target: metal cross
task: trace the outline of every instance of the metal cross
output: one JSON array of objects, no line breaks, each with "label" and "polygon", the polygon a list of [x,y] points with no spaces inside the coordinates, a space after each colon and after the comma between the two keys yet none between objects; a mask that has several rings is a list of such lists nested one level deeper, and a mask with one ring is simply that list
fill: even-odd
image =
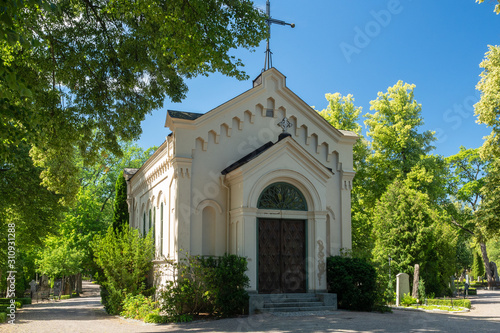
[{"label": "metal cross", "polygon": [[281,127],[283,131],[283,133],[287,133],[287,129],[293,126],[293,123],[290,122],[287,117],[284,117],[281,122],[280,121],[277,125]]},{"label": "metal cross", "polygon": [[267,17],[266,22],[269,28],[269,34],[267,40],[265,63],[263,71],[270,69],[272,66],[272,53],[270,50],[270,40],[271,28],[271,24],[288,25],[292,27],[292,28],[296,27],[294,23],[288,23],[284,21],[271,18],[270,9],[270,1],[268,0],[266,2],[266,13]]}]

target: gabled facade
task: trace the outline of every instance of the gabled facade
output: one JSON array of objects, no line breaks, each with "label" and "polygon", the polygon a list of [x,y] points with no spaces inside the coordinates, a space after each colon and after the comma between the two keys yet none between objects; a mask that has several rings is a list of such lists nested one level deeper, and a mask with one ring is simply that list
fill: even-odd
[{"label": "gabled facade", "polygon": [[[177,259],[181,249],[195,255],[222,255],[227,252],[247,257],[250,281],[249,292],[263,293],[320,292],[326,290],[326,256],[351,248],[350,190],[354,174],[352,148],[357,138],[354,133],[335,129],[295,94],[286,87],[285,77],[276,69],[272,68],[262,73],[254,82],[253,88],[212,110],[204,114],[175,111],[168,111],[165,124],[172,132],[151,158],[138,170],[127,169],[130,224],[145,233],[153,227],[157,252],[155,263],[160,264],[167,259]],[[286,118],[292,125],[286,134],[278,124]]]}]

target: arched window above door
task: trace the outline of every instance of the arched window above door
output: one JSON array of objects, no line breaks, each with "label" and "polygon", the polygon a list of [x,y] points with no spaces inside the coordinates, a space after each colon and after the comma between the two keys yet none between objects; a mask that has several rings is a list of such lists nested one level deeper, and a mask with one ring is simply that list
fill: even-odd
[{"label": "arched window above door", "polygon": [[282,182],[277,182],[266,187],[261,194],[258,201],[257,208],[262,209],[291,210],[307,211],[307,203],[301,191],[294,186],[290,184]]}]

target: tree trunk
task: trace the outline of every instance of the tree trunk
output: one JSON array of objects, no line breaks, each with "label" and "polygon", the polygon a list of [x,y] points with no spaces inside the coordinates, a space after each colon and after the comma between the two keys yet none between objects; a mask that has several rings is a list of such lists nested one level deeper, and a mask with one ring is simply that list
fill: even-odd
[{"label": "tree trunk", "polygon": [[419,276],[419,264],[415,264],[414,271],[413,288],[412,293],[412,297],[417,299],[419,298],[418,294]]},{"label": "tree trunk", "polygon": [[82,275],[83,274],[79,273],[78,272],[76,285],[77,293],[80,295],[82,292]]},{"label": "tree trunk", "polygon": [[491,273],[489,258],[488,257],[486,248],[486,244],[481,242],[480,245],[483,261],[484,262],[486,275],[487,275],[488,289],[491,290],[493,289],[495,283],[494,278]]}]

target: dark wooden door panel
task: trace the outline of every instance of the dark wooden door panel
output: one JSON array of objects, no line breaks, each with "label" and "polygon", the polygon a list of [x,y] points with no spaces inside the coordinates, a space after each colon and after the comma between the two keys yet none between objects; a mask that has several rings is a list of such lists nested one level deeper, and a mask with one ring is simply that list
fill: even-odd
[{"label": "dark wooden door panel", "polygon": [[282,241],[281,246],[282,260],[282,288],[284,293],[294,293],[305,292],[305,223],[301,220],[282,220]]},{"label": "dark wooden door panel", "polygon": [[279,281],[280,271],[280,225],[279,220],[259,220],[259,261],[258,265],[259,273],[259,292],[264,293],[273,293],[280,289],[280,279]]},{"label": "dark wooden door panel", "polygon": [[306,291],[305,252],[305,221],[301,220],[296,220],[260,219],[258,224],[259,240],[259,260],[258,264],[259,274],[259,293],[297,293]]}]

